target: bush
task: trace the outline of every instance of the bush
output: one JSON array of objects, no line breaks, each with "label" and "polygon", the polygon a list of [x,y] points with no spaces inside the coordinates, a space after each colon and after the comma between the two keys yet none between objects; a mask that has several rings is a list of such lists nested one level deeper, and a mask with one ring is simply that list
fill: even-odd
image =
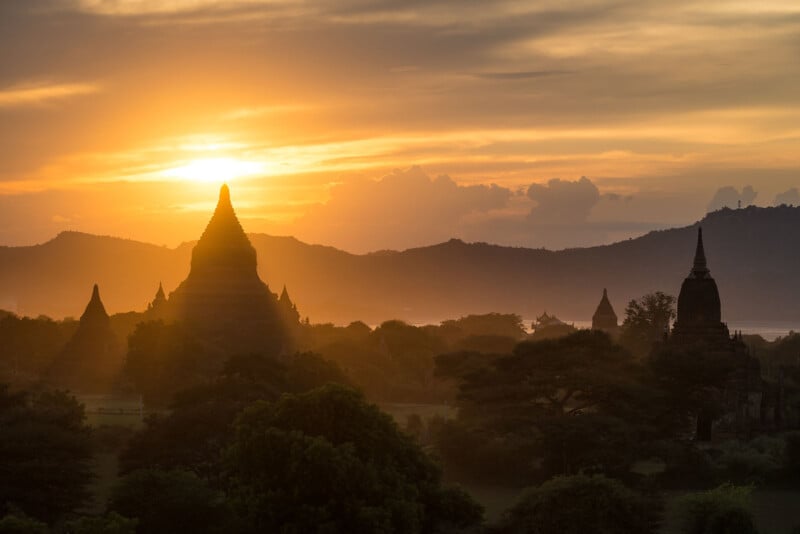
[{"label": "bush", "polygon": [[502,436],[492,436],[474,429],[459,420],[446,420],[438,417],[432,419],[429,424],[431,439],[448,473],[459,479],[484,484],[496,484],[514,487],[521,487],[540,482],[539,464],[535,458],[536,444],[533,440],[510,435]]},{"label": "bush", "polygon": [[67,522],[64,527],[64,531],[70,534],[135,534],[138,520],[127,518],[114,512],[110,512],[104,516],[98,516],[94,517],[86,516]]},{"label": "bush", "polygon": [[16,509],[0,520],[0,534],[48,534],[49,530],[46,524],[29,517]]},{"label": "bush", "polygon": [[719,473],[719,478],[728,482],[742,484],[760,484],[775,477],[782,467],[784,452],[784,440],[762,436],[749,442],[731,441],[722,444],[720,448],[722,454],[714,461]]},{"label": "bush", "polygon": [[509,534],[519,533],[532,534],[582,534],[588,532],[600,534],[644,534],[656,531],[660,509],[659,503],[634,492],[618,481],[601,476],[576,475],[555,478],[536,488],[526,490],[517,504],[508,512],[500,531]]},{"label": "bush", "polygon": [[206,482],[190,472],[180,471],[138,470],[122,478],[113,491],[109,505],[109,509],[125,517],[138,519],[137,532],[151,534],[169,534],[177,532],[208,533],[225,532],[226,525],[230,518],[229,511],[222,495],[209,487]]},{"label": "bush", "polygon": [[715,477],[714,466],[707,454],[703,451],[690,444],[685,443],[664,441],[653,445],[653,455],[663,460],[665,464],[664,471],[654,476],[658,486],[665,489],[706,489],[714,486]]},{"label": "bush", "polygon": [[791,432],[784,435],[785,443],[785,450],[784,454],[785,462],[785,467],[789,472],[790,474],[800,478],[800,432]]},{"label": "bush", "polygon": [[678,507],[681,518],[681,534],[758,534],[750,509],[750,499],[751,487],[739,487],[728,484],[724,484],[712,490],[683,497],[678,501]]}]

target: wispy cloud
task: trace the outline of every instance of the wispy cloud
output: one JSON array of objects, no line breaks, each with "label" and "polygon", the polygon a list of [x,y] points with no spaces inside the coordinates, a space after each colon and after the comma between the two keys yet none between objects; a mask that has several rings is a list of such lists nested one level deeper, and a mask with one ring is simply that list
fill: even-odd
[{"label": "wispy cloud", "polygon": [[499,72],[492,72],[476,73],[474,76],[481,79],[500,80],[520,80],[538,78],[558,75],[569,74],[571,71],[561,70],[541,70],[537,71],[521,71]]},{"label": "wispy cloud", "polygon": [[83,96],[99,92],[101,89],[99,85],[83,83],[63,83],[57,84],[19,85],[0,89],[0,108],[7,107],[35,106],[79,96]]}]

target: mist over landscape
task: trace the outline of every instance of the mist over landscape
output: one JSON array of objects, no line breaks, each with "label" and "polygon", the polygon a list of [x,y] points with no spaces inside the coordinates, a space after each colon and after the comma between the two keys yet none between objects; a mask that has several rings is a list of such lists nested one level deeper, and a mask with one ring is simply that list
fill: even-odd
[{"label": "mist over landscape", "polygon": [[[725,319],[740,323],[800,323],[800,301],[793,296],[800,291],[800,235],[793,231],[800,223],[800,207],[727,209],[709,214],[696,225],[648,233],[644,236],[605,246],[555,251],[464,242],[456,239],[427,247],[353,255],[328,246],[306,244],[293,238],[248,234],[259,256],[259,275],[276,293],[287,285],[303,317],[344,325],[360,319],[374,325],[392,317],[419,324],[492,311],[515,313],[531,320],[546,310],[571,321],[589,322],[603,288],[607,288],[615,305],[621,309],[633,298],[660,289],[676,295],[693,250],[693,235],[698,224],[703,226],[715,277],[725,294]],[[79,316],[87,287],[96,282],[102,286],[109,312],[143,311],[160,282],[168,293],[187,275],[192,242],[172,249],[122,239],[68,232],[36,247],[0,247],[0,299],[7,309],[31,316],[43,314],[58,318]]]}]

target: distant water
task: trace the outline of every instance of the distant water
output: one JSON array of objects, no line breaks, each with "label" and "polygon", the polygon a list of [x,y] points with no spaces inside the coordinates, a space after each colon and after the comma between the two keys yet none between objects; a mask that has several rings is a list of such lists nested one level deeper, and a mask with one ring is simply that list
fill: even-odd
[{"label": "distant water", "polygon": [[[747,321],[743,322],[728,322],[728,327],[731,332],[741,330],[744,335],[759,335],[768,341],[773,341],[779,337],[786,337],[791,331],[800,332],[800,321]],[[591,321],[574,321],[566,320],[565,323],[574,325],[577,328],[591,328]],[[526,328],[530,329],[530,326],[533,321],[529,319],[524,320]]]},{"label": "distant water", "polygon": [[731,322],[727,324],[731,331],[737,330],[741,330],[743,334],[757,334],[769,341],[773,341],[777,338],[787,336],[791,331],[800,332],[800,321],[787,321],[771,322],[765,321],[761,322],[757,321],[750,321],[746,322]]}]

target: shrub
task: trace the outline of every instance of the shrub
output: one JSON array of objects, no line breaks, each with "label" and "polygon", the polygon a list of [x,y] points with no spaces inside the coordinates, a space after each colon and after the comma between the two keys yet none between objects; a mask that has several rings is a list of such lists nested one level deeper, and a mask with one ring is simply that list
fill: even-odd
[{"label": "shrub", "polygon": [[48,534],[49,530],[46,524],[27,516],[18,510],[13,510],[0,520],[0,534]]},{"label": "shrub", "polygon": [[758,534],[750,509],[750,497],[751,487],[739,487],[728,484],[724,484],[710,491],[685,496],[679,500],[678,507],[681,518],[681,534]]},{"label": "shrub", "polygon": [[97,517],[86,516],[67,522],[64,527],[64,531],[70,534],[135,534],[138,520],[124,517],[114,512],[110,512],[104,516],[95,516]]},{"label": "shrub", "polygon": [[780,469],[783,462],[783,440],[763,436],[749,442],[731,441],[722,444],[720,456],[716,459],[715,464],[719,472],[719,478],[728,482],[743,484],[760,484],[774,477]]},{"label": "shrub", "polygon": [[519,501],[506,515],[501,531],[508,534],[520,533],[531,534],[579,534],[590,532],[601,534],[644,534],[656,531],[660,509],[659,503],[634,492],[618,481],[601,476],[576,475],[555,478],[536,488],[526,490]]},{"label": "shrub", "polygon": [[181,471],[137,470],[122,478],[112,492],[109,508],[125,517],[138,519],[137,532],[151,534],[169,534],[177,532],[208,533],[224,532],[230,518],[229,511],[222,495],[209,487],[206,482],[190,472]]}]

